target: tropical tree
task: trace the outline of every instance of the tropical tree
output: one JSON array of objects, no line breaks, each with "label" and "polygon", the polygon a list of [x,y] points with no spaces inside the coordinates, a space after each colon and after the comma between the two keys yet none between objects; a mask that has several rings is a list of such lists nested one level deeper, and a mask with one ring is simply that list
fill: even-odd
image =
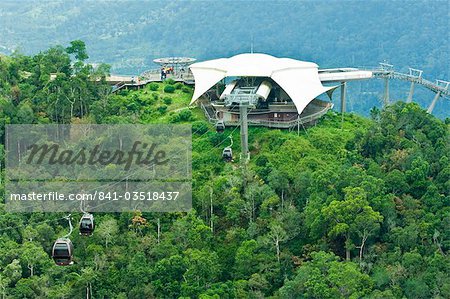
[{"label": "tropical tree", "polygon": [[328,223],[328,236],[333,237],[343,236],[345,241],[344,244],[346,251],[346,259],[350,261],[350,252],[354,245],[353,242],[352,237],[356,235],[360,241],[360,252],[359,256],[361,261],[365,244],[368,238],[379,228],[383,218],[379,212],[375,212],[369,204],[365,191],[359,187],[349,187],[344,189],[345,197],[343,201],[334,200],[327,206],[322,209],[323,219],[325,223]]}]

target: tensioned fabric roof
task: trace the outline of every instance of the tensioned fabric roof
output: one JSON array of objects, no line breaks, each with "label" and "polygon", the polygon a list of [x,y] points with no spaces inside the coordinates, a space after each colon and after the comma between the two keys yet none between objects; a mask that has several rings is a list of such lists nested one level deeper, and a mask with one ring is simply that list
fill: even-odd
[{"label": "tensioned fabric roof", "polygon": [[326,87],[322,85],[318,73],[318,65],[311,62],[306,62],[288,58],[278,58],[270,55],[257,53],[246,53],[237,55],[230,58],[222,58],[191,64],[190,68],[194,76],[195,82],[195,89],[191,104],[218,82],[226,77],[270,77],[287,93],[294,103],[299,115],[311,101],[319,95],[337,87],[337,86]]}]

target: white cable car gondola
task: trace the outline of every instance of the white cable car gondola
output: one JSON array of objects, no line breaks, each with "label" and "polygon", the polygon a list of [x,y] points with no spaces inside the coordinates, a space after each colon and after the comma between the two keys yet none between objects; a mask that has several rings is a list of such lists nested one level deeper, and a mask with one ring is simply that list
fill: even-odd
[{"label": "white cable car gondola", "polygon": [[232,149],[230,147],[226,147],[226,149],[225,147],[222,153],[222,158],[227,162],[228,162],[232,161],[233,157],[232,153]]},{"label": "white cable car gondola", "polygon": [[84,214],[81,219],[79,225],[79,234],[85,236],[91,236],[95,228],[94,219],[93,215],[89,213],[84,213]]},{"label": "white cable car gondola", "polygon": [[223,120],[219,120],[215,123],[217,124],[215,125],[217,133],[223,133],[225,129],[224,121]]},{"label": "white cable car gondola", "polygon": [[72,215],[69,215],[65,218],[68,220],[70,229],[69,233],[63,237],[57,239],[54,244],[52,250],[52,257],[56,264],[62,266],[73,265],[73,254],[74,248],[73,244],[69,238],[69,237],[73,230],[73,228],[70,217]]},{"label": "white cable car gondola", "polygon": [[72,265],[73,263],[73,245],[70,239],[66,238],[60,238],[55,241],[55,242],[53,246],[52,253],[52,257],[56,264],[61,266]]},{"label": "white cable car gondola", "polygon": [[230,139],[231,143],[230,145],[224,148],[222,154],[222,158],[227,162],[229,162],[233,160],[233,155],[232,150],[233,142],[232,135],[229,135],[228,138]]}]

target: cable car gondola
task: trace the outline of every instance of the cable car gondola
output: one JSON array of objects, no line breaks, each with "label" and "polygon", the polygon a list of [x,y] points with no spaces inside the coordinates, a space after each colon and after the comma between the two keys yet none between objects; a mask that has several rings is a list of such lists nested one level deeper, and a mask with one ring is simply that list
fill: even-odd
[{"label": "cable car gondola", "polygon": [[71,216],[69,213],[68,217],[63,217],[68,220],[70,230],[68,234],[62,237],[57,239],[54,244],[52,250],[52,257],[56,264],[62,266],[73,265],[73,254],[74,248],[72,243],[69,237],[73,231],[73,227],[71,221]]},{"label": "cable car gondola", "polygon": [[228,137],[230,140],[230,145],[224,148],[222,154],[222,158],[227,162],[229,162],[233,160],[233,156],[232,151],[233,142],[232,135],[229,135]]},{"label": "cable car gondola", "polygon": [[216,127],[217,134],[218,133],[223,133],[225,129],[224,121],[222,120],[218,120],[215,127]]},{"label": "cable car gondola", "polygon": [[62,266],[72,265],[73,263],[73,245],[70,239],[66,238],[60,238],[55,241],[55,242],[53,246],[52,253],[52,257],[56,264]]},{"label": "cable car gondola", "polygon": [[81,219],[79,225],[79,231],[80,235],[87,236],[93,235],[92,234],[95,228],[93,215],[85,212]]},{"label": "cable car gondola", "polygon": [[225,147],[222,153],[222,157],[225,161],[229,162],[232,161],[233,158],[232,153],[232,149],[229,147]]}]

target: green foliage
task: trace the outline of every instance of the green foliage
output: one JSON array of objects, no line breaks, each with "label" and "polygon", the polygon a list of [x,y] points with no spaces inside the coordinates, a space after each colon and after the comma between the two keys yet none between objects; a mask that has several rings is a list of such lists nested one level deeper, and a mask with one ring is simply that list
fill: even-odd
[{"label": "green foliage", "polygon": [[350,262],[342,263],[334,254],[321,251],[311,253],[312,260],[304,263],[298,269],[296,275],[292,281],[287,281],[284,286],[280,289],[280,294],[282,298],[321,298],[325,299],[330,298],[361,298],[370,293],[372,288],[372,283],[370,278],[367,274],[363,274],[355,263]]},{"label": "green foliage", "polygon": [[165,114],[167,112],[167,108],[169,108],[165,105],[162,105],[158,107],[157,110],[158,110],[160,114]]},{"label": "green foliage", "polygon": [[148,83],[148,88],[152,91],[157,91],[159,88],[159,84],[153,82],[149,84]]},{"label": "green foliage", "polygon": [[70,46],[66,48],[67,53],[72,54],[74,54],[76,60],[83,61],[89,58],[89,57],[86,51],[86,47],[84,42],[80,40],[75,40],[70,42]]},{"label": "green foliage", "polygon": [[159,100],[160,97],[158,93],[152,93],[152,97],[153,101],[152,100],[153,103]]},{"label": "green foliage", "polygon": [[329,225],[328,230],[328,236],[333,237],[343,236],[345,239],[345,247],[347,251],[347,259],[350,259],[350,251],[353,247],[352,236],[353,234],[361,239],[361,246],[363,246],[368,237],[375,233],[383,219],[379,212],[375,212],[369,204],[365,191],[361,188],[344,188],[345,196],[343,201],[334,200],[327,206],[322,209],[323,221]]},{"label": "green foliage", "polygon": [[235,266],[234,275],[236,279],[248,279],[254,272],[259,263],[259,258],[257,254],[258,244],[255,240],[249,240],[243,242],[236,252],[235,262]]},{"label": "green foliage", "polygon": [[164,104],[169,105],[171,105],[173,101],[172,98],[168,97],[164,97],[163,100]]},{"label": "green foliage", "polygon": [[185,257],[186,271],[184,275],[184,282],[182,285],[182,294],[186,296],[196,296],[201,290],[205,290],[209,285],[218,279],[220,271],[220,267],[218,257],[216,253],[203,250],[193,249],[189,249],[184,253]]},{"label": "green foliage", "polygon": [[171,116],[170,121],[171,123],[175,123],[191,121],[193,120],[193,115],[192,111],[188,109],[184,109],[175,114]]},{"label": "green foliage", "polygon": [[169,79],[164,80],[164,83],[168,85],[172,85],[171,86],[175,84],[175,81],[171,78],[167,78]]},{"label": "green foliage", "polygon": [[175,87],[171,85],[166,85],[164,88],[164,92],[167,93],[174,93],[175,91]]},{"label": "green foliage", "polygon": [[191,93],[192,90],[188,87],[186,86],[184,86],[180,89],[185,93]]},{"label": "green foliage", "polygon": [[208,125],[205,121],[196,121],[192,123],[192,132],[199,135],[203,135],[204,134],[209,130]]}]

